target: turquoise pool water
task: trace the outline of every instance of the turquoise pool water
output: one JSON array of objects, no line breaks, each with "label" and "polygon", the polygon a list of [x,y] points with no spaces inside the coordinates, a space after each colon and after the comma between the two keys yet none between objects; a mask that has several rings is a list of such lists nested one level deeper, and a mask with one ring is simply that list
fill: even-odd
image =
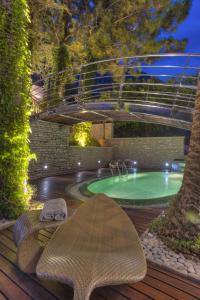
[{"label": "turquoise pool water", "polygon": [[175,195],[179,191],[182,181],[183,177],[183,173],[167,172],[145,172],[143,173],[137,173],[119,176],[111,177],[96,181],[88,185],[87,188],[91,193],[104,193],[109,196],[115,199],[140,200],[156,199],[161,198],[169,197]]}]

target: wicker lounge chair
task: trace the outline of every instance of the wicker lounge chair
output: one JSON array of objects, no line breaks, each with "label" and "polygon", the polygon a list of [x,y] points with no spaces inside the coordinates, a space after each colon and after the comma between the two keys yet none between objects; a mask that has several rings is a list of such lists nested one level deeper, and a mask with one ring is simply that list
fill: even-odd
[{"label": "wicker lounge chair", "polygon": [[39,260],[36,270],[37,276],[43,279],[54,280],[71,285],[74,289],[74,300],[88,300],[92,291],[97,287],[103,286],[136,282],[142,280],[146,273],[146,262],[142,247],[137,233],[132,223],[126,214],[113,200],[102,194],[99,194],[86,201],[67,222],[60,226],[53,235],[50,241],[45,248]]},{"label": "wicker lounge chair", "polygon": [[[46,228],[57,227],[66,221],[55,221],[41,222],[39,217],[41,210],[33,210],[35,211],[30,211],[23,214],[15,223],[13,232],[14,234],[14,240],[17,247],[17,259],[18,265],[23,272],[28,273],[35,273],[36,265],[41,254],[44,248],[38,240],[38,235],[39,231]],[[74,210],[68,209],[69,216],[73,213]]]}]

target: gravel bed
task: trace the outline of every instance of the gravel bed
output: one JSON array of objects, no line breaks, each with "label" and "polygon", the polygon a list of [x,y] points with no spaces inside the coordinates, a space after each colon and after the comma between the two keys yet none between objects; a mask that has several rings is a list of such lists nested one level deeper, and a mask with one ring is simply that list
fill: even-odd
[{"label": "gravel bed", "polygon": [[167,247],[156,235],[151,233],[147,230],[142,234],[141,239],[142,244],[144,249],[147,260],[148,260],[157,264],[174,270],[179,273],[183,274],[186,276],[200,281],[200,261],[195,258],[189,259],[185,257],[182,253],[177,253]]}]

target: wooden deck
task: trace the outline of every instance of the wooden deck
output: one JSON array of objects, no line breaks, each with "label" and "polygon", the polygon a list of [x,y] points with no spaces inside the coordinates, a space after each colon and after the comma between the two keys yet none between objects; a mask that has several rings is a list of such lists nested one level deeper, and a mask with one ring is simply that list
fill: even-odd
[{"label": "wooden deck", "polygon": [[[54,282],[38,280],[35,275],[28,275],[21,272],[16,265],[16,248],[13,241],[12,232],[12,228],[0,232],[0,300],[10,299],[11,300],[27,300],[31,299],[40,300],[54,300],[58,299],[73,300],[73,291],[70,287]],[[159,267],[153,264],[148,264],[148,271],[147,275],[143,281],[135,284],[116,286],[112,286],[98,289],[94,291],[91,300],[125,300],[129,299],[142,300],[152,299],[163,300],[177,299],[186,300],[200,299],[200,285],[185,278],[175,273]],[[75,180],[75,176],[66,176],[64,177],[54,177],[37,181],[38,191],[38,199],[43,200],[57,196],[63,196],[69,205],[74,206],[80,205],[67,197],[65,189],[66,185]],[[135,225],[140,235],[146,229],[150,221],[159,214],[160,209],[125,209],[125,210]],[[52,234],[51,230],[44,230],[40,232],[39,239],[42,243],[46,243]]]}]

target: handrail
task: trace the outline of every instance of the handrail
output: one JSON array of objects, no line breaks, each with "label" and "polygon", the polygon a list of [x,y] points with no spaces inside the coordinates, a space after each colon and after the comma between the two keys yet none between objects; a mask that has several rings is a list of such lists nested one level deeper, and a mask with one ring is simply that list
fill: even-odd
[{"label": "handrail", "polygon": [[[131,56],[119,57],[104,59],[91,62],[82,64],[78,66],[68,67],[64,70],[57,73],[57,75],[65,73],[66,71],[73,70],[82,69],[83,67],[87,67],[93,65],[97,65],[110,62],[125,60],[129,60],[147,58],[163,58],[182,57],[190,57],[188,58],[194,57],[198,58],[200,57],[200,53],[163,53],[161,54],[153,54],[139,55]],[[168,65],[163,66],[164,67],[167,68],[189,68],[199,70],[199,68],[200,66],[196,67],[188,66],[180,66]],[[48,75],[48,79],[49,78],[54,75],[55,75],[55,73],[51,73]],[[34,83],[36,84],[43,81],[43,79],[39,80]],[[156,68],[158,67],[162,67],[162,66],[161,66],[152,66]],[[138,67],[142,67],[140,66],[135,66]]]},{"label": "handrail", "polygon": [[[34,99],[35,112],[40,115],[41,112],[47,112],[51,110],[51,114],[56,113],[54,108],[59,107],[59,115],[71,114],[71,105],[76,105],[76,114],[82,111],[81,107],[88,103],[93,109],[93,113],[102,113],[104,108],[103,102],[111,103],[111,107],[115,113],[128,113],[128,105],[132,110],[134,105],[139,105],[145,107],[155,107],[159,110],[166,109],[177,109],[180,113],[183,119],[189,120],[194,108],[197,86],[198,72],[200,65],[200,53],[162,53],[158,54],[141,55],[102,59],[100,60],[81,64],[72,68],[70,67],[60,72],[50,74],[46,77],[34,82],[32,89],[32,95]],[[78,119],[82,119],[80,116],[74,116]],[[174,116],[179,118],[179,113]],[[89,69],[89,66],[96,66]],[[116,106],[112,105],[116,102]],[[108,104],[107,109],[110,109]],[[98,102],[100,105],[98,109]]]}]

